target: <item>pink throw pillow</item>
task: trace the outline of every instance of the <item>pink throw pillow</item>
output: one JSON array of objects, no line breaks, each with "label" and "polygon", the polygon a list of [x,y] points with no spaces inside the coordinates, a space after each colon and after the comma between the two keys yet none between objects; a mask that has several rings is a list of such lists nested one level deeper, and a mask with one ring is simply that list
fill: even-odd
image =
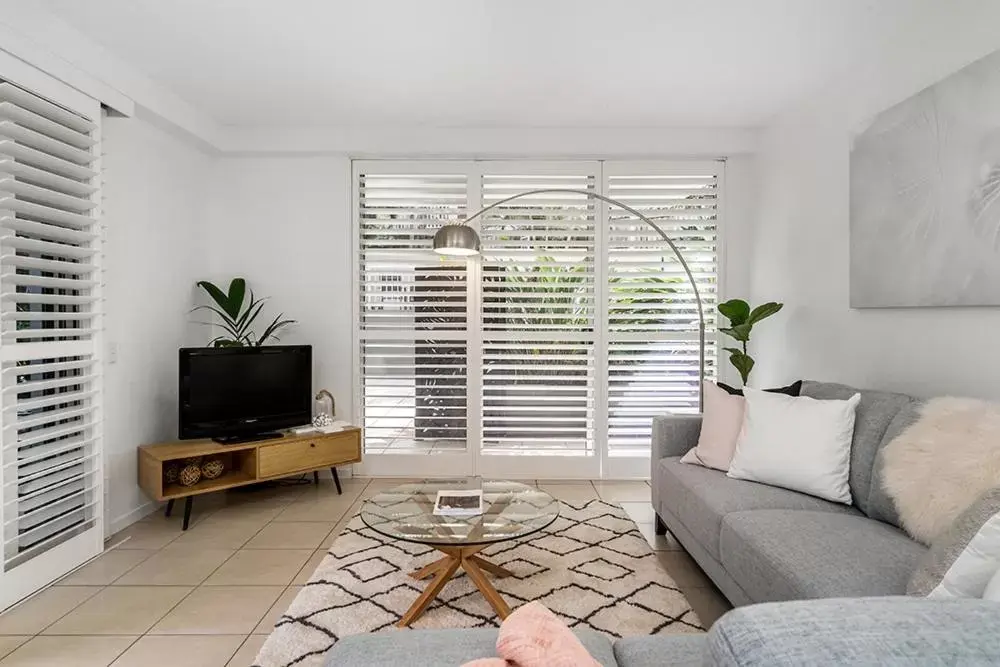
[{"label": "pink throw pillow", "polygon": [[682,457],[681,462],[699,465],[724,471],[728,471],[735,452],[745,413],[745,400],[742,396],[730,394],[713,383],[704,381],[704,405],[700,435],[696,447],[690,450]]}]

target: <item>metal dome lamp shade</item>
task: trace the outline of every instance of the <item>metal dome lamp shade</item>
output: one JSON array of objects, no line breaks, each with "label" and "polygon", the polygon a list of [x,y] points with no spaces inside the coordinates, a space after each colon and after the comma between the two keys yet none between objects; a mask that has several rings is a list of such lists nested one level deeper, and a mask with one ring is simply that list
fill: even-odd
[{"label": "metal dome lamp shade", "polygon": [[437,253],[450,256],[469,256],[478,255],[480,251],[480,243],[479,236],[473,228],[463,225],[449,224],[441,228],[435,235],[433,241],[433,250]]},{"label": "metal dome lamp shade", "polygon": [[612,198],[587,190],[555,188],[526,191],[497,201],[481,209],[460,222],[444,226],[435,233],[433,240],[433,250],[437,253],[448,256],[467,257],[480,254],[480,241],[478,233],[467,223],[480,217],[489,211],[516,199],[541,194],[576,194],[599,200],[619,208],[650,226],[668,245],[678,260],[692,289],[697,309],[699,332],[699,369],[698,384],[699,410],[704,408],[704,393],[703,382],[705,375],[705,331],[706,327],[703,303],[693,274],[680,250],[669,236],[649,218],[630,206]]}]

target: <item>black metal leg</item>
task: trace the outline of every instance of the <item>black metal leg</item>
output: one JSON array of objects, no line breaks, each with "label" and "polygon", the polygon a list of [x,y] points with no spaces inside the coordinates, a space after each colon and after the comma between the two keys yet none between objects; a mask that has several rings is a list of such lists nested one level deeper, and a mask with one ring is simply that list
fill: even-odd
[{"label": "black metal leg", "polygon": [[313,471],[314,484],[319,485],[319,476],[318,471]]},{"label": "black metal leg", "polygon": [[183,521],[182,530],[186,531],[188,528],[191,513],[193,504],[193,496],[189,496],[185,498],[185,503]]},{"label": "black metal leg", "polygon": [[654,513],[655,519],[655,525],[654,529],[656,535],[665,535],[667,531],[666,526],[660,518],[659,515]]},{"label": "black metal leg", "polygon": [[341,485],[336,467],[331,467],[331,472],[337,489],[338,495],[342,495],[342,490]]},{"label": "black metal leg", "polygon": [[174,499],[169,499],[166,506],[165,513],[165,517],[170,517],[173,509],[174,503]]}]

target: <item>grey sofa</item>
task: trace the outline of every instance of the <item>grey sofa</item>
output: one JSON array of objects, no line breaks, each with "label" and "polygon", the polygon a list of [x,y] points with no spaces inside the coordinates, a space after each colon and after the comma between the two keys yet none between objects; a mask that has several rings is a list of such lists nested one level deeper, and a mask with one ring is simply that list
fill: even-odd
[{"label": "grey sofa", "polygon": [[723,472],[678,462],[680,457],[698,442],[701,416],[665,416],[654,419],[651,483],[658,528],[667,527],[734,605],[795,599],[903,595],[913,569],[926,548],[901,531],[897,511],[881,486],[881,449],[917,417],[920,401],[909,396],[887,392],[859,390],[844,385],[804,381],[800,395],[821,399],[845,399],[860,391],[851,453],[850,482],[853,505],[843,505],[773,486],[728,478]]},{"label": "grey sofa", "polygon": [[[996,628],[1000,626],[1000,604],[978,600],[944,601],[896,598],[806,601],[756,605],[731,611],[714,624],[708,635],[670,635],[626,638],[612,642],[600,634],[582,631],[577,634],[592,656],[605,667],[693,667],[702,665],[780,667],[799,665],[1000,665],[1000,642],[996,638]],[[345,637],[326,654],[327,667],[417,666],[422,667],[458,667],[468,661],[496,655],[496,629],[398,631]]]}]

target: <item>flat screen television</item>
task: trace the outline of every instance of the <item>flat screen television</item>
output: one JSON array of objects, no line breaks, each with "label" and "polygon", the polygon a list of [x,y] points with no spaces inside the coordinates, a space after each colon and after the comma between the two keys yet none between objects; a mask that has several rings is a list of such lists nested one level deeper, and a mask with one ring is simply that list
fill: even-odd
[{"label": "flat screen television", "polygon": [[228,348],[183,348],[179,350],[179,434],[181,439],[212,438],[222,442],[243,442],[277,436],[279,430],[307,424],[311,421],[312,403],[312,350],[310,345]]}]

